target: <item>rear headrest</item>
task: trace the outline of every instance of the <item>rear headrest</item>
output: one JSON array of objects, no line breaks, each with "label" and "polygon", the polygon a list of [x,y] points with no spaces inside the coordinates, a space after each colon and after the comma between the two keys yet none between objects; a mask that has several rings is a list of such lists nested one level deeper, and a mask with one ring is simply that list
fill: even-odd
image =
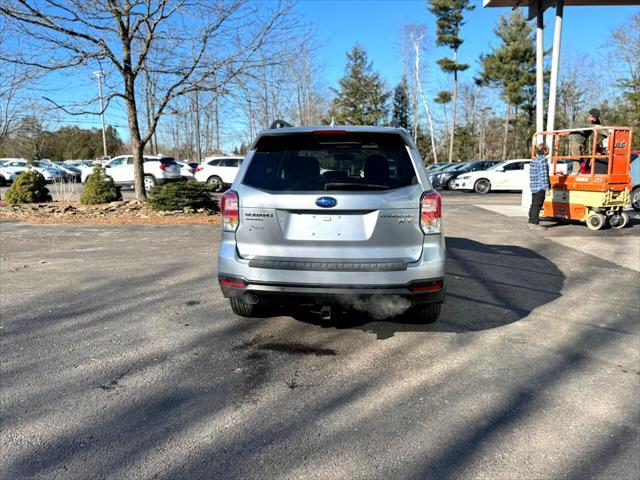
[{"label": "rear headrest", "polygon": [[312,177],[316,177],[320,175],[320,170],[319,161],[314,157],[309,157],[298,156],[294,157],[291,157],[286,160],[284,164],[284,174],[286,178],[297,181]]},{"label": "rear headrest", "polygon": [[373,179],[380,180],[387,180],[389,177],[389,163],[387,159],[381,155],[374,154],[367,157],[364,164],[364,177],[369,180]]}]

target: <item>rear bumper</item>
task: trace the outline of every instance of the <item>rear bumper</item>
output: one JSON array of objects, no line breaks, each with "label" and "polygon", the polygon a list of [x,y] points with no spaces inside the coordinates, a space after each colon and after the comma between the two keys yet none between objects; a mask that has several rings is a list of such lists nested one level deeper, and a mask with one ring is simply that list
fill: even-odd
[{"label": "rear bumper", "polygon": [[317,305],[352,304],[354,299],[365,301],[369,298],[374,298],[378,301],[388,298],[404,298],[409,300],[412,305],[432,303],[443,303],[445,299],[445,285],[444,278],[417,281],[404,285],[387,286],[367,285],[356,286],[340,285],[335,286],[290,283],[282,284],[248,282],[244,279],[219,275],[219,285],[225,298],[238,297],[246,297],[250,304],[258,301],[262,303],[293,304],[313,304]]},{"label": "rear bumper", "polygon": [[[232,279],[225,284],[220,286],[225,297],[241,296],[246,294],[255,295],[258,299],[280,303],[325,304],[340,303],[344,297],[398,296],[410,299],[412,304],[444,302],[445,252],[444,235],[425,235],[421,257],[416,261],[402,264],[402,268],[394,262],[361,263],[362,268],[355,268],[353,264],[332,263],[330,259],[317,262],[290,262],[285,266],[253,261],[239,257],[236,247],[235,236],[224,231],[218,258],[218,279]],[[437,282],[441,286],[430,291],[428,287]],[[426,288],[416,289],[419,285]]]},{"label": "rear bumper", "polygon": [[177,177],[163,178],[157,178],[156,181],[158,185],[163,185],[169,183],[175,182],[184,181],[184,178],[181,176]]},{"label": "rear bumper", "polygon": [[462,180],[456,179],[455,184],[455,189],[458,190],[458,189],[463,190],[471,190],[473,189],[473,185],[472,180]]}]

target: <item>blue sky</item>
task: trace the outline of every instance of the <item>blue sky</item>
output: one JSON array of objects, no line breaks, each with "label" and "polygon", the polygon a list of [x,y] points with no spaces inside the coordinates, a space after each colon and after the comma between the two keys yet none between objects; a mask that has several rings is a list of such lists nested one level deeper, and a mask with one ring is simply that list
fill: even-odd
[{"label": "blue sky", "polygon": [[[435,17],[427,10],[427,1],[421,0],[300,0],[299,9],[315,28],[319,41],[323,44],[318,55],[326,66],[326,78],[334,86],[344,72],[346,51],[357,41],[364,46],[376,69],[390,82],[395,83],[401,75],[401,67],[398,59],[400,47],[400,26],[409,23],[420,23],[425,24],[433,42],[435,38]],[[565,7],[562,53],[581,52],[597,53],[605,42],[612,27],[622,24],[634,13],[640,11],[640,7]],[[509,8],[482,8],[482,0],[474,0],[475,10],[465,13],[466,22],[461,32],[465,41],[459,52],[461,62],[467,63],[472,67],[462,76],[471,79],[477,69],[479,54],[488,52],[491,46],[497,44],[493,29],[501,15],[509,12]],[[439,81],[441,74],[434,60],[450,54],[448,50],[432,46],[427,59],[430,74]],[[550,48],[552,44],[555,10],[549,9],[545,15],[546,30],[545,47]]]},{"label": "blue sky", "polygon": [[[357,42],[365,48],[375,68],[392,88],[401,76],[400,48],[402,24],[425,24],[430,39],[427,54],[422,60],[428,71],[423,79],[426,89],[432,93],[449,85],[449,79],[442,74],[435,60],[451,54],[447,49],[435,47],[435,17],[429,13],[426,0],[299,0],[297,10],[303,17],[304,21],[313,27],[319,47],[317,53],[318,61],[325,66],[324,76],[328,86],[335,86],[344,72],[347,51]],[[640,11],[640,7],[566,7],[565,12],[562,51],[564,57],[584,52],[600,62],[607,62],[603,48],[613,28],[626,22],[632,14]],[[470,69],[461,75],[461,80],[470,80],[477,72],[479,55],[490,51],[491,46],[498,44],[493,29],[501,15],[509,13],[509,8],[482,8],[482,0],[474,0],[475,11],[466,12],[462,35],[465,41],[459,50],[460,61],[470,65]],[[36,96],[45,94],[64,103],[68,98],[90,97],[96,95],[96,81],[89,75],[80,75],[75,71],[51,79]],[[116,126],[123,139],[127,140],[126,114],[120,106],[114,105],[106,113],[106,122]],[[99,127],[99,119],[95,117],[70,117],[58,112],[57,126],[76,123],[83,127]],[[551,48],[555,10],[551,9],[545,13],[546,32],[545,47]]]}]

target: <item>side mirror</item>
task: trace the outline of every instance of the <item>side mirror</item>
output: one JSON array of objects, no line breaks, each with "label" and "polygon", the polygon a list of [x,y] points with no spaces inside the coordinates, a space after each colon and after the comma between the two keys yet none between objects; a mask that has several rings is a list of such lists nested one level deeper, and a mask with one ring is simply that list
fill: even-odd
[{"label": "side mirror", "polygon": [[504,167],[499,167],[495,170],[499,172],[504,172]]}]

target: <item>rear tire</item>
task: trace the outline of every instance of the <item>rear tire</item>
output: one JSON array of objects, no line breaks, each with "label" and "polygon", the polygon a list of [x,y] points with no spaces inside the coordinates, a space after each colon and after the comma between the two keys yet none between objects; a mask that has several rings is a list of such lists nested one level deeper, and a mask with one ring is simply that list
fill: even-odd
[{"label": "rear tire", "polygon": [[474,186],[474,190],[476,193],[483,194],[489,193],[491,189],[491,184],[489,180],[485,179],[480,179],[475,182]]},{"label": "rear tire", "polygon": [[254,317],[257,313],[257,305],[248,303],[242,301],[236,297],[229,298],[230,302],[231,308],[234,314],[244,317]]},{"label": "rear tire", "polygon": [[154,187],[157,183],[154,177],[150,175],[145,175],[144,178],[144,186],[147,191]]},{"label": "rear tire", "polygon": [[219,192],[223,190],[224,185],[221,178],[217,176],[212,176],[207,179],[207,184],[208,184],[212,186],[214,191]]},{"label": "rear tire", "polygon": [[629,222],[629,217],[625,212],[621,212],[615,214],[610,217],[609,222],[612,228],[617,229],[621,229],[626,227]]},{"label": "rear tire", "polygon": [[430,304],[421,304],[413,306],[407,313],[410,318],[417,323],[429,324],[436,322],[440,314],[441,310],[441,303],[432,303]]}]

